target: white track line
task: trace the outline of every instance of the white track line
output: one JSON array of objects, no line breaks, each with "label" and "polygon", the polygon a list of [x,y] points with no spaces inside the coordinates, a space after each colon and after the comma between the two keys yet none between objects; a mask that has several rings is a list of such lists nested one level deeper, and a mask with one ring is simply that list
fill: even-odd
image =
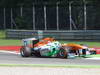
[{"label": "white track line", "polygon": [[4,50],[0,50],[0,52],[5,53],[7,53],[16,54],[18,55],[21,54],[16,51],[10,51]]},{"label": "white track line", "polygon": [[85,59],[94,60],[100,60],[100,58],[98,57],[93,57],[91,58],[87,58]]}]

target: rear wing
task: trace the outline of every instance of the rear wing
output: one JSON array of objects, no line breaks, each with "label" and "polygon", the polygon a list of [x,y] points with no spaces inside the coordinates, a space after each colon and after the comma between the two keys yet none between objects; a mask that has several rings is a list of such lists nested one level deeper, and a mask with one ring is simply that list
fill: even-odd
[{"label": "rear wing", "polygon": [[29,38],[25,39],[22,39],[22,41],[27,41],[38,40],[35,38]]},{"label": "rear wing", "polygon": [[31,42],[39,39],[33,38],[28,38],[26,39],[22,39],[23,46],[29,46],[31,44],[33,43]]}]

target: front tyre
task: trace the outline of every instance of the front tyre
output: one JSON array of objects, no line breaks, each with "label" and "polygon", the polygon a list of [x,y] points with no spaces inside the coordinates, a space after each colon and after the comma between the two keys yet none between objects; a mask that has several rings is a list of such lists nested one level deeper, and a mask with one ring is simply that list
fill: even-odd
[{"label": "front tyre", "polygon": [[31,55],[31,48],[27,47],[24,47],[24,46],[20,49],[20,53],[22,57],[30,57]]},{"label": "front tyre", "polygon": [[62,58],[67,58],[67,51],[65,49],[61,48],[59,53],[59,57]]}]

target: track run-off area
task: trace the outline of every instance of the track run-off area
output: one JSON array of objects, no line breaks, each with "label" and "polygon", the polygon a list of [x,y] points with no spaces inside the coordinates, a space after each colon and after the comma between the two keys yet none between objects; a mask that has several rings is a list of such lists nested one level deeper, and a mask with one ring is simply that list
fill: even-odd
[{"label": "track run-off area", "polygon": [[15,51],[10,51],[0,50],[0,64],[23,64],[21,65],[26,64],[42,64],[53,65],[51,64],[56,65],[100,65],[100,59],[92,59],[82,58],[68,59],[54,58],[42,58],[33,56],[31,57],[24,58],[19,55],[21,54]]},{"label": "track run-off area", "polygon": [[56,65],[100,65],[100,58],[80,58],[70,59],[64,58],[66,59],[58,58],[50,58],[36,57],[35,56],[24,58],[26,57],[21,57],[20,53],[19,52],[20,47],[16,46],[10,47],[11,46],[7,47],[2,46],[1,48],[0,46],[0,64],[42,64],[53,65],[51,64]]}]

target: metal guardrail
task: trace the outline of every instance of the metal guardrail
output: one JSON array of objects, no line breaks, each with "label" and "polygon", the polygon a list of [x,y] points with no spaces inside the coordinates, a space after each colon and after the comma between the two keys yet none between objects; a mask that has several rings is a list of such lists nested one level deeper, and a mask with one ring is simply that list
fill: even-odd
[{"label": "metal guardrail", "polygon": [[85,30],[87,31],[81,30],[74,30],[70,31],[70,30],[63,31],[49,30],[44,31],[40,30],[34,30],[36,31],[32,30],[7,30],[6,33],[6,38],[15,39],[32,38],[31,37],[41,38],[46,37],[53,37],[60,40],[100,40],[100,30]]},{"label": "metal guardrail", "polygon": [[19,39],[28,38],[32,37],[37,36],[37,32],[36,31],[28,30],[6,30],[6,38],[10,39],[8,38],[13,39]]}]

